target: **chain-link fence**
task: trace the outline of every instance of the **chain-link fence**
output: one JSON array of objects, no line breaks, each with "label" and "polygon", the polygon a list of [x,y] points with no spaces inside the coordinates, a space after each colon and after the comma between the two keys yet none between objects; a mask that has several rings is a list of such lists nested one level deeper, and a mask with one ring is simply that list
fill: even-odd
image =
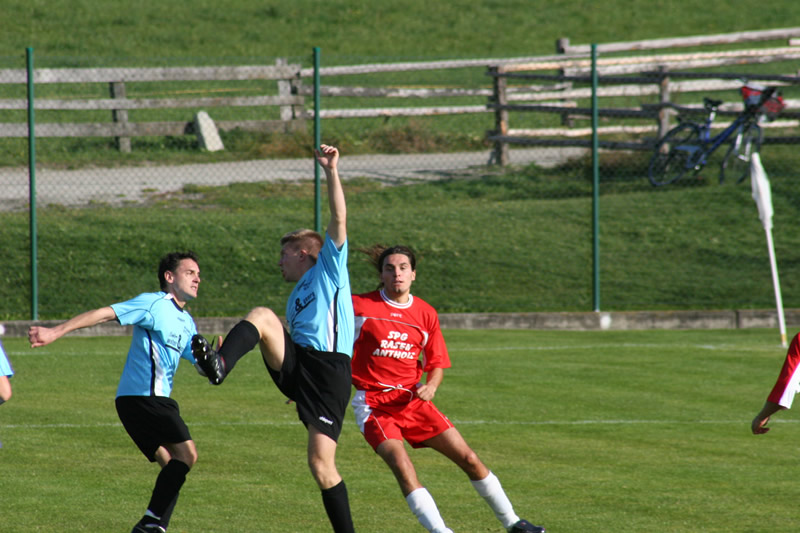
[{"label": "chain-link fence", "polygon": [[[475,184],[472,216],[423,224],[440,224],[441,242],[416,243],[431,257],[454,255],[425,285],[441,311],[448,311],[448,293],[468,294],[452,311],[533,311],[594,310],[771,308],[775,302],[764,233],[750,192],[749,157],[758,150],[772,184],[775,209],[774,239],[785,306],[800,307],[800,288],[793,278],[793,264],[800,260],[793,224],[800,187],[794,181],[800,102],[787,51],[768,55],[722,53],[718,57],[600,56],[594,86],[588,53],[564,57],[431,61],[323,57],[320,81],[320,120],[323,142],[336,143],[344,154],[341,173],[345,180],[360,178],[388,185],[437,182],[446,196],[456,182]],[[305,57],[224,66],[92,67],[88,58],[76,69],[42,69],[35,78],[36,200],[44,214],[39,223],[38,272],[44,317],[71,315],[77,307],[107,303],[63,295],[85,293],[85,285],[96,279],[84,268],[115,269],[112,248],[149,246],[147,235],[168,230],[161,219],[118,228],[106,221],[70,249],[70,227],[56,227],[59,212],[79,226],[82,209],[95,225],[99,208],[134,210],[159,205],[171,210],[170,196],[206,193],[206,187],[312,179],[314,115],[313,64]],[[0,264],[7,304],[0,316],[27,319],[30,282],[27,227],[22,221],[29,207],[26,70],[21,66],[0,70],[0,215],[6,222],[1,238],[11,260]],[[774,117],[752,116],[760,129],[757,139],[736,127],[709,153],[698,154],[746,110],[741,90],[744,81],[780,87],[785,109]],[[708,115],[702,98],[718,100],[709,138],[656,144],[679,120],[703,125]],[[236,261],[270,269],[276,257],[268,235],[218,264],[226,270]],[[703,155],[676,179],[662,159],[672,146],[690,146],[691,156]],[[262,301],[228,303],[222,294],[197,308],[207,315],[237,314]],[[201,237],[206,256],[232,253],[223,233]],[[151,289],[152,253],[128,261],[143,272],[139,290]],[[229,282],[276,284],[277,278],[244,275],[245,264]],[[205,205],[195,213],[199,222],[213,219],[215,207]],[[155,244],[196,246],[187,239],[155,240]],[[362,285],[375,281],[357,265],[354,275]],[[592,124],[598,132],[598,158],[592,159]],[[357,245],[368,238],[355,226],[349,232]],[[296,221],[309,226],[313,207]],[[117,298],[129,297],[130,287],[119,286]],[[470,243],[484,237],[489,239],[484,249]],[[412,240],[416,233],[405,231],[397,239]],[[221,147],[206,144],[218,134]],[[369,222],[368,214],[356,213],[355,219]],[[278,235],[295,221],[282,221]],[[207,112],[211,122],[200,121],[199,112]],[[458,259],[461,246],[473,253]],[[190,232],[191,220],[178,222]],[[491,189],[506,191],[501,199]]]}]

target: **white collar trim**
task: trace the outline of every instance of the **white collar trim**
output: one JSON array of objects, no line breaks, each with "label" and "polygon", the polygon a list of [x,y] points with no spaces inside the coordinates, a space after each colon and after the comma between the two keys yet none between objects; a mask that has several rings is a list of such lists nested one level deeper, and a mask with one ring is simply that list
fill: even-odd
[{"label": "white collar trim", "polygon": [[386,294],[383,288],[380,289],[380,294],[384,302],[393,307],[401,309],[406,309],[410,307],[413,303],[413,295],[409,293],[409,298],[408,302],[404,303],[399,303],[389,298]]}]

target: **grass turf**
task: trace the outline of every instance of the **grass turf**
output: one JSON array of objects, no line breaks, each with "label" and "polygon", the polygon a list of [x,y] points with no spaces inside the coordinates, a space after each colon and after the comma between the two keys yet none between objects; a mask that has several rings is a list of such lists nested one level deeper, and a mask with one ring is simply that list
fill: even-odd
[{"label": "grass turf", "polygon": [[[796,442],[800,429],[789,412],[776,415],[772,434],[756,437],[749,434],[749,424],[775,380],[784,352],[773,330],[557,332],[549,331],[445,331],[453,362],[435,402],[450,417],[486,464],[497,474],[520,515],[558,532],[614,531],[629,532],[660,531],[794,531]],[[75,531],[122,531],[130,527],[144,510],[157,472],[137,451],[117,421],[112,399],[129,340],[122,338],[67,338],[31,352],[22,339],[6,338],[4,344],[15,368],[14,398],[0,409],[4,532],[55,531],[67,524]],[[187,365],[177,373],[175,394],[198,447],[200,459],[186,481],[171,527],[174,532],[327,531],[329,527],[317,491],[305,464],[305,432],[253,353],[246,357],[222,387],[212,388]],[[348,484],[356,529],[371,532],[420,531],[389,471],[364,442],[349,414],[338,452],[338,466]],[[433,494],[447,523],[455,531],[500,531],[499,525],[456,466],[428,449],[410,452],[422,480]]]}]

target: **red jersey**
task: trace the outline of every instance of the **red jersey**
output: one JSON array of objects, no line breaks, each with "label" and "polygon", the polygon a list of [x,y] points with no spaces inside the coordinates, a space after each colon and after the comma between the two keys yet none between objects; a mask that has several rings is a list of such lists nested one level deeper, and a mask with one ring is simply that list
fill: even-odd
[{"label": "red jersey", "polygon": [[784,363],[777,380],[767,399],[768,401],[778,404],[787,409],[791,408],[795,396],[800,390],[800,334],[796,334],[793,338],[788,348]]},{"label": "red jersey", "polygon": [[440,329],[438,314],[434,308],[419,298],[409,295],[408,303],[400,304],[390,300],[381,290],[353,296],[355,319],[355,337],[352,362],[352,382],[358,390],[383,390],[389,388],[400,388],[413,390],[423,374],[435,368],[450,368],[450,361],[445,342]]}]

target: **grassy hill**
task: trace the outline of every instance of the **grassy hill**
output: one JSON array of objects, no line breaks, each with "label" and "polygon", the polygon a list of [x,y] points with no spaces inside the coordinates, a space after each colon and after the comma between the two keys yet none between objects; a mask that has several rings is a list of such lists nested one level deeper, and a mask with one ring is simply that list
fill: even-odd
[{"label": "grassy hill", "polygon": [[23,56],[25,47],[32,46],[40,57],[52,57],[54,62],[82,61],[102,57],[116,65],[120,59],[154,64],[166,58],[180,58],[191,63],[224,62],[241,58],[308,57],[313,46],[321,47],[326,57],[341,63],[353,58],[468,57],[511,57],[554,53],[557,38],[568,37],[574,44],[582,44],[732,32],[791,26],[786,17],[795,11],[792,0],[775,0],[752,8],[731,1],[713,5],[695,0],[606,0],[600,4],[586,0],[556,0],[535,3],[525,0],[454,0],[446,2],[373,0],[368,2],[303,0],[254,2],[247,0],[228,0],[222,3],[208,0],[163,2],[143,0],[134,6],[121,0],[55,0],[44,3],[27,0],[4,1],[4,19],[16,21],[0,35],[0,56]]},{"label": "grassy hill", "polygon": [[[592,311],[591,187],[586,171],[574,166],[550,171],[533,167],[517,172],[468,177],[410,186],[385,187],[367,179],[346,182],[353,290],[372,290],[378,277],[356,249],[376,243],[412,245],[420,254],[416,292],[444,312]],[[197,316],[238,316],[257,304],[282,310],[290,289],[276,268],[279,236],[313,220],[313,184],[294,185],[261,183],[192,188],[145,206],[41,209],[39,213],[40,318],[60,318],[155,288],[157,259],[166,250],[192,248],[200,254],[203,281],[200,298],[191,305]],[[719,185],[701,181],[656,190],[643,180],[620,179],[604,166],[600,202],[601,303],[603,310],[772,308],[774,301],[765,239],[748,186]],[[0,213],[0,246],[5,252],[0,267],[0,320],[29,318],[28,218],[26,213]],[[800,238],[792,228],[800,204],[790,175],[772,175],[775,201],[775,240],[785,307],[800,307],[800,287],[792,273],[800,258]]]},{"label": "grassy hill", "polygon": [[[385,2],[315,1],[139,2],[135,9],[118,0],[96,2],[57,0],[49,3],[9,0],[3,4],[7,19],[18,21],[0,35],[0,67],[21,68],[25,47],[34,46],[38,66],[120,66],[272,63],[277,56],[309,64],[312,46],[321,47],[325,65],[415,59],[528,56],[554,53],[556,38],[569,37],[574,44],[769,29],[794,10],[794,3],[780,0],[747,10],[736,4],[709,5],[693,1],[610,0],[604,3],[555,1],[543,4],[524,1]],[[373,288],[376,278],[355,249],[377,242],[410,244],[421,253],[417,292],[444,312],[489,311],[592,310],[592,278],[590,161],[579,160],[555,169],[528,167],[501,173],[488,169],[437,183],[388,188],[363,180],[347,182],[354,290]],[[289,290],[277,273],[277,238],[288,230],[309,225],[312,188],[308,183],[297,186],[260,184],[188,189],[145,206],[41,209],[39,213],[40,317],[61,318],[154,288],[157,257],[171,248],[192,248],[201,254],[204,282],[193,311],[200,316],[239,315],[258,303],[281,309]],[[774,302],[763,234],[747,186],[716,186],[710,176],[687,185],[656,190],[646,184],[642,159],[627,156],[601,160],[600,255],[602,309],[770,308]],[[295,139],[253,139],[227,135],[225,155],[200,154],[195,145],[177,139],[145,141],[123,160],[108,142],[54,140],[39,144],[40,163],[61,165],[146,164],[153,160],[175,163],[270,156],[264,146],[291,145],[288,150],[308,152],[308,132]],[[369,130],[326,125],[326,141],[342,145],[345,153],[394,148],[409,139],[431,142],[427,149],[443,151],[483,146],[484,123],[475,123],[471,132],[454,123],[434,131],[429,122],[393,121],[388,127],[376,120]],[[796,149],[772,146],[764,156],[775,188],[777,250],[786,307],[800,306],[800,289],[791,276],[800,248],[791,229],[798,205],[793,183]],[[28,318],[30,293],[27,213],[0,213],[0,320]],[[24,162],[27,147],[22,139],[3,142],[0,166]]]}]

